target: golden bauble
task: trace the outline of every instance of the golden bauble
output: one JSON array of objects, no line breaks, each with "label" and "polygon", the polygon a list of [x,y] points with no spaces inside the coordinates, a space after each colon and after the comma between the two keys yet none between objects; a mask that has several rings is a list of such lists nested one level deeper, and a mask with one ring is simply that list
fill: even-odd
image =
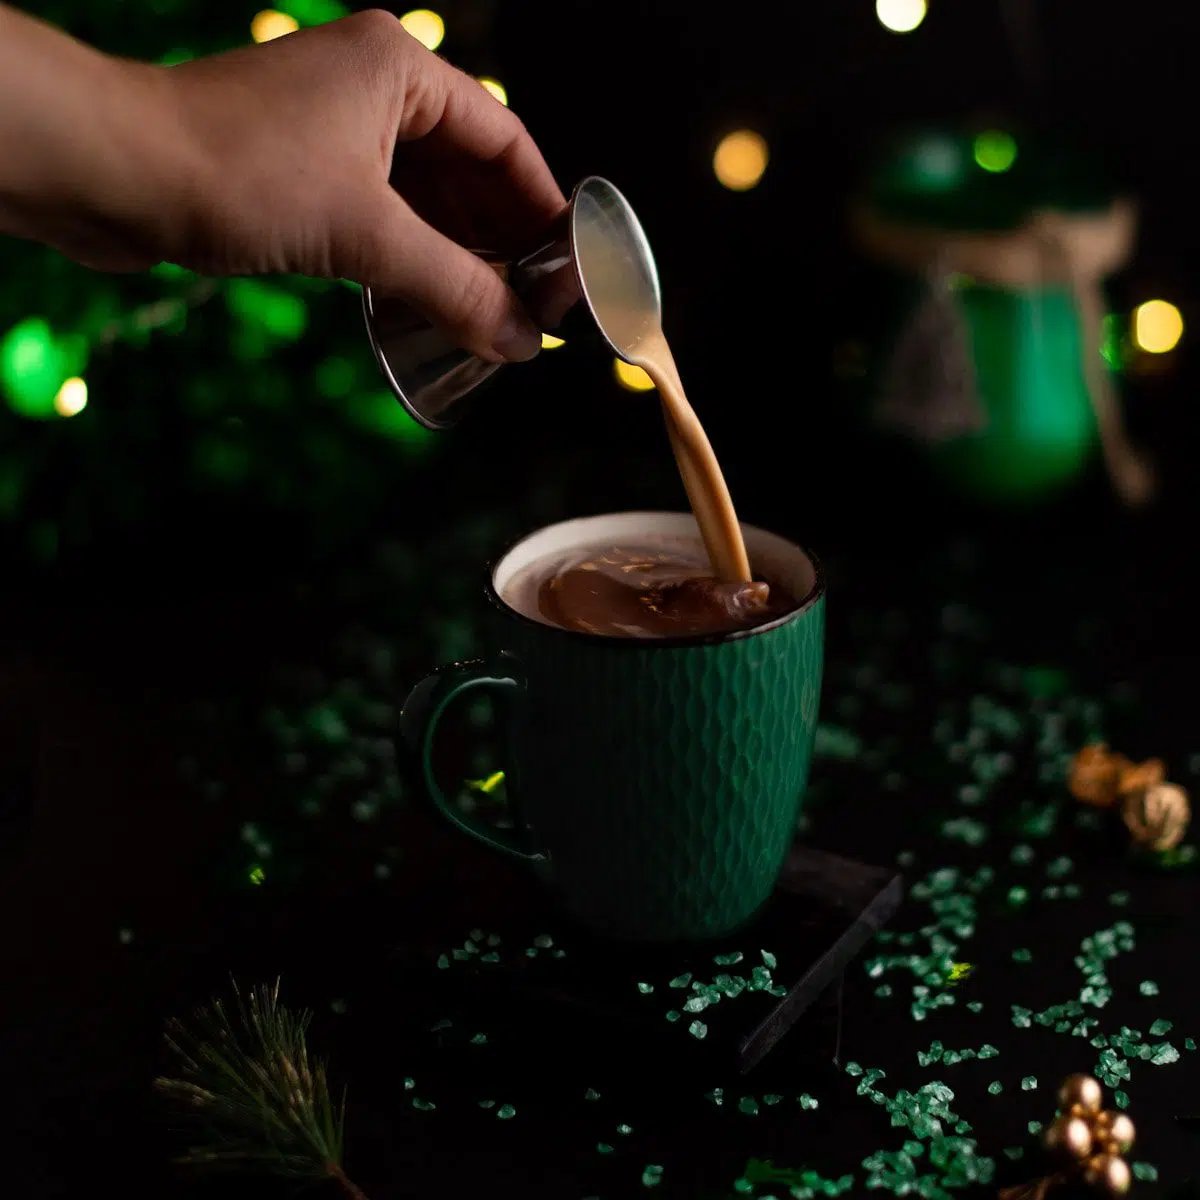
[{"label": "golden bauble", "polygon": [[1098,1146],[1103,1146],[1106,1151],[1113,1154],[1125,1154],[1132,1148],[1136,1135],[1134,1123],[1125,1113],[1105,1111],[1096,1114],[1092,1126],[1092,1131]]},{"label": "golden bauble", "polygon": [[1116,803],[1119,793],[1121,773],[1132,765],[1121,756],[1112,754],[1104,743],[1097,743],[1085,747],[1079,751],[1072,762],[1068,778],[1068,788],[1072,795],[1080,801],[1100,807],[1109,807]]},{"label": "golden bauble", "polygon": [[1122,802],[1121,812],[1123,820],[1135,842],[1154,851],[1159,852],[1172,849],[1180,843],[1185,835],[1190,821],[1190,807],[1186,791],[1177,785],[1169,783],[1159,783],[1144,790],[1128,794]]},{"label": "golden bauble", "polygon": [[1114,1155],[1100,1154],[1092,1157],[1085,1163],[1082,1176],[1083,1181],[1088,1187],[1102,1191],[1109,1196],[1120,1196],[1128,1192],[1131,1185],[1131,1172],[1124,1159]]},{"label": "golden bauble", "polygon": [[1044,1135],[1043,1141],[1047,1150],[1058,1154],[1066,1158],[1080,1160],[1087,1158],[1092,1153],[1093,1135],[1088,1120],[1083,1116],[1064,1113],[1051,1124]]},{"label": "golden bauble", "polygon": [[1076,1106],[1084,1113],[1093,1114],[1101,1110],[1103,1096],[1100,1083],[1092,1077],[1082,1074],[1075,1074],[1068,1077],[1062,1084],[1059,1091],[1059,1102],[1062,1109],[1067,1112]]},{"label": "golden bauble", "polygon": [[1145,791],[1164,782],[1166,778],[1165,765],[1161,759],[1154,758],[1139,764],[1127,763],[1118,770],[1118,795],[1123,797],[1135,792]]}]

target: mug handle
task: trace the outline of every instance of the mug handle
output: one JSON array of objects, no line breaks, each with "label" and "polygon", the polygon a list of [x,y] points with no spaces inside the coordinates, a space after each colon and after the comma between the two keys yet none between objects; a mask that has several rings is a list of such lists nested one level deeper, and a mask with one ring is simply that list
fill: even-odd
[{"label": "mug handle", "polygon": [[[475,688],[491,689],[503,695],[505,703],[511,704],[521,684],[515,675],[496,665],[482,660],[471,660],[437,668],[414,686],[405,699],[399,715],[399,732],[415,763],[420,780],[420,793],[437,818],[491,849],[525,862],[543,862],[548,857],[543,851],[527,849],[528,830],[517,821],[517,828],[512,831],[497,829],[463,814],[446,795],[433,773],[432,748],[441,719],[454,701]],[[508,795],[514,814],[521,810],[511,789]]]}]

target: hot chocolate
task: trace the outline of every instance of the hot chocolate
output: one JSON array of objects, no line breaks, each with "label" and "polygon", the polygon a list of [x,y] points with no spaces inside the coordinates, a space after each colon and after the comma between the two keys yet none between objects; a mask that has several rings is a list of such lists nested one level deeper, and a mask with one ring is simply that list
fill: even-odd
[{"label": "hot chocolate", "polygon": [[508,591],[519,607],[535,610],[545,622],[571,630],[606,636],[644,638],[698,636],[725,633],[762,624],[788,612],[796,602],[783,588],[760,581],[728,583],[717,578],[701,544],[693,547],[660,545],[629,549],[608,546],[592,547],[533,564],[515,579]]}]

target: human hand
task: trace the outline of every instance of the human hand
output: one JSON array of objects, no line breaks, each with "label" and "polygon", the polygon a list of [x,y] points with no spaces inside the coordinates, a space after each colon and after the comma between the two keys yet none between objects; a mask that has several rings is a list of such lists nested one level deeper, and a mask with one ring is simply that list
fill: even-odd
[{"label": "human hand", "polygon": [[38,239],[99,270],[141,270],[165,260],[212,275],[287,273],[349,279],[409,302],[463,346],[492,361],[533,357],[541,338],[514,293],[468,247],[512,253],[528,248],[565,205],[564,197],[522,122],[476,82],[421,46],[388,12],[369,11],[258,45],[166,68],[111,59],[0,3],[0,231]]}]

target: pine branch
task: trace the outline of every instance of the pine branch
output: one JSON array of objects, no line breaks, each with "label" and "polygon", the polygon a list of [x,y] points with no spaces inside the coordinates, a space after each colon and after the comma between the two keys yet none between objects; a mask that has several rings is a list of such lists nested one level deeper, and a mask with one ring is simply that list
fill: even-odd
[{"label": "pine branch", "polygon": [[291,1011],[279,1002],[279,981],[274,986],[254,986],[245,999],[234,983],[234,1002],[229,1012],[219,998],[198,1010],[190,1023],[169,1021],[165,1040],[181,1064],[179,1077],[156,1079],[156,1090],[177,1102],[204,1129],[204,1139],[185,1155],[183,1161],[198,1165],[257,1167],[271,1173],[314,1182],[332,1180],[350,1200],[367,1200],[342,1169],[345,1098],[333,1104],[323,1061],[310,1059],[305,1037],[312,1013]]}]

